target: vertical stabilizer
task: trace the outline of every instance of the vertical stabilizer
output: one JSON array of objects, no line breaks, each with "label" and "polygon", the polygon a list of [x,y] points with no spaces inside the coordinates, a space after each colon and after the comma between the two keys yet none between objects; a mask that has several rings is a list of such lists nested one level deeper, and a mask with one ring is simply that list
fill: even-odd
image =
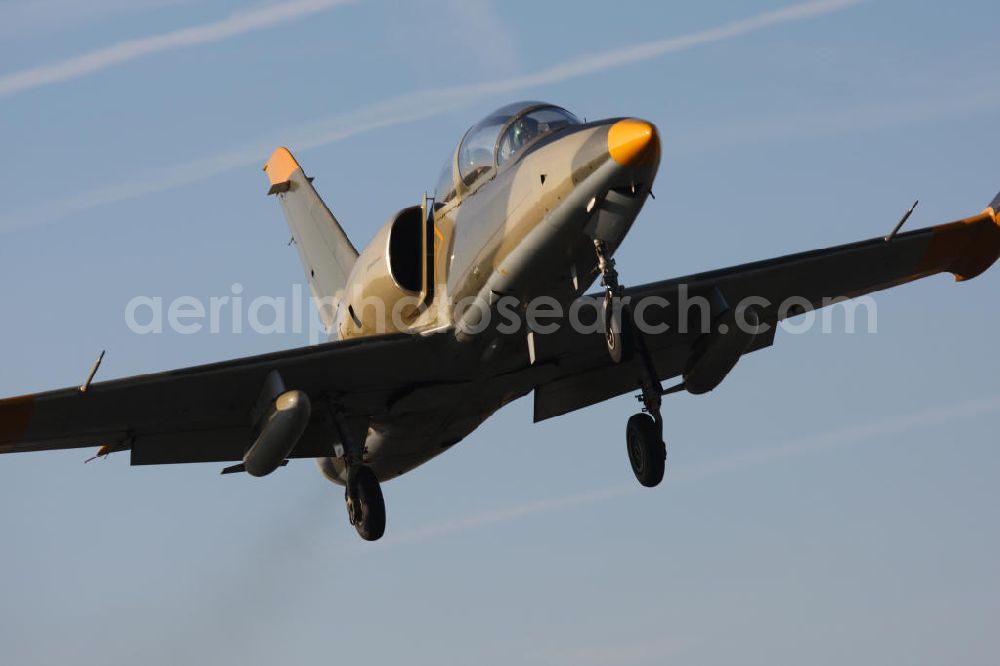
[{"label": "vertical stabilizer", "polygon": [[274,151],[264,167],[270,182],[269,194],[278,195],[308,280],[312,294],[318,299],[320,317],[328,332],[332,329],[337,306],[358,253],[337,221],[313,187],[300,166],[287,148],[281,147]]}]

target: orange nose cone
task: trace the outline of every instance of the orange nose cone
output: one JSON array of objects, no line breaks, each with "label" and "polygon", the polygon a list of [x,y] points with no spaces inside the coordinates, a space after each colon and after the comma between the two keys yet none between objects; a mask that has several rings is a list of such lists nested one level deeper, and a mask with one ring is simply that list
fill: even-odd
[{"label": "orange nose cone", "polygon": [[656,131],[653,125],[645,121],[633,119],[626,119],[616,123],[609,129],[608,138],[608,151],[612,158],[621,165],[633,165],[644,159],[658,144]]}]

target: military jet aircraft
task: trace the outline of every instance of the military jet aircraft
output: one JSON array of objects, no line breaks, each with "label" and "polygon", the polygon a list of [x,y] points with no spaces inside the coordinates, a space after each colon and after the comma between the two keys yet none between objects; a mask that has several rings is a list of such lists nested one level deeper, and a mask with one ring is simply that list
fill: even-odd
[{"label": "military jet aircraft", "polygon": [[[717,387],[744,354],[772,345],[777,322],[840,297],[854,297],[946,271],[963,280],[978,276],[1000,256],[1000,195],[979,215],[942,225],[863,241],[630,288],[621,286],[613,257],[650,194],[662,152],[655,125],[633,117],[583,122],[563,107],[527,101],[499,108],[468,130],[443,169],[434,196],[394,214],[359,254],[288,149],[278,147],[264,166],[272,194],[280,201],[331,341],[314,346],[169,372],[96,383],[78,387],[0,400],[0,453],[99,446],[99,455],[128,450],[134,465],[232,461],[223,472],[267,476],[291,459],[313,457],[329,480],[344,486],[349,519],[363,539],[378,540],[386,527],[381,485],[454,446],[503,405],[533,392],[535,421],[565,414],[625,393],[636,392],[644,410],[628,419],[625,447],[635,475],[643,486],[657,486],[663,476],[666,457],[660,399],[675,390],[703,394]],[[539,302],[563,307],[562,326],[512,325]],[[602,290],[590,298],[585,293],[599,277]],[[693,315],[682,310],[683,301],[698,302]]]}]

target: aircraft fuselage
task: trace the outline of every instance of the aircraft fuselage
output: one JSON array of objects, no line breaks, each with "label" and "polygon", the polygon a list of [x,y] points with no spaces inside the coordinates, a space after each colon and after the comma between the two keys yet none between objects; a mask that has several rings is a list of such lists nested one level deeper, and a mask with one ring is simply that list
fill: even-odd
[{"label": "aircraft fuselage", "polygon": [[[453,191],[437,193],[434,212],[433,297],[420,308],[411,308],[410,319],[391,316],[391,306],[379,313],[368,303],[356,305],[366,295],[381,299],[407,296],[415,301],[421,298],[417,289],[402,289],[392,275],[389,242],[399,215],[388,222],[361,254],[337,314],[336,336],[346,338],[398,331],[416,334],[446,327],[456,327],[456,353],[485,351],[495,337],[491,328],[480,328],[482,313],[468,306],[473,301],[495,309],[500,297],[513,297],[521,306],[540,296],[552,297],[565,307],[585,292],[600,274],[594,240],[604,241],[609,257],[618,248],[649,195],[660,159],[660,145],[654,126],[636,119],[611,120],[569,125],[539,137],[501,165],[494,163],[474,179],[462,178],[461,145],[453,157]],[[472,386],[457,399],[413,413],[373,417],[366,441],[366,461],[382,481],[420,465],[472,431],[505,402],[476,400]],[[482,358],[483,372],[531,363],[523,345],[506,344]],[[336,458],[320,459],[321,468],[333,480],[344,483],[347,472],[343,461]]]}]

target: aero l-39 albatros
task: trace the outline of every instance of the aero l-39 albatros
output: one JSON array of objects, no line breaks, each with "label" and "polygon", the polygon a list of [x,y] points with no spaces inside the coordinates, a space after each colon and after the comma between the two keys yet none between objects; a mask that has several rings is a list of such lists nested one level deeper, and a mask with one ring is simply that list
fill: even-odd
[{"label": "aero l-39 albatros", "polygon": [[[467,131],[442,173],[434,197],[394,214],[359,255],[288,149],[278,148],[265,165],[271,193],[279,198],[331,341],[316,346],[167,372],[0,400],[0,453],[100,446],[99,455],[129,449],[132,465],[233,461],[224,471],[266,476],[293,458],[314,457],[329,480],[344,485],[349,519],[363,539],[378,540],[386,526],[380,483],[407,472],[456,444],[504,404],[533,392],[535,421],[554,417],[636,390],[644,410],[629,419],[626,430],[627,454],[639,483],[655,487],[663,477],[665,462],[661,397],[676,390],[706,394],[721,382],[742,355],[772,345],[777,321],[840,298],[853,297],[946,271],[963,280],[978,276],[1000,256],[1000,195],[981,214],[947,224],[870,240],[629,288],[622,287],[612,258],[650,193],[660,160],[660,142],[654,125],[632,117],[584,123],[562,108],[543,103],[518,103],[497,110]],[[583,294],[599,277],[604,292],[588,298]]]}]

